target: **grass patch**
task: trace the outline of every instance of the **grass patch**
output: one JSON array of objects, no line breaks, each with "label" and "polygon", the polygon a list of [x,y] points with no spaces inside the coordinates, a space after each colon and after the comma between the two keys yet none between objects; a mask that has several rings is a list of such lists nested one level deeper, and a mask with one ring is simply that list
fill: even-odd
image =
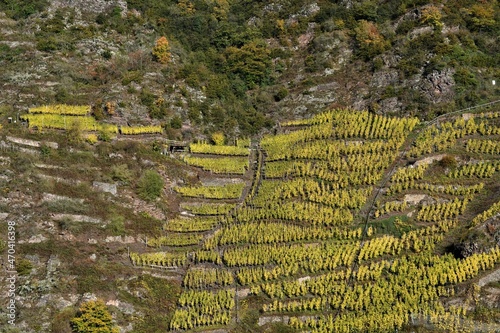
[{"label": "grass patch", "polygon": [[65,218],[59,221],[58,220],[58,225],[61,231],[65,231],[69,232],[74,235],[77,236],[86,231],[88,231],[88,224],[84,222],[80,222],[74,221]]},{"label": "grass patch", "polygon": [[152,170],[146,170],[142,175],[138,182],[137,187],[139,196],[144,200],[149,201],[153,201],[161,195],[164,184],[164,182],[162,178],[156,171]]},{"label": "grass patch", "polygon": [[237,322],[235,327],[232,332],[236,333],[237,332],[247,332],[250,327],[252,332],[260,330],[259,329],[258,324],[259,314],[259,310],[257,309],[246,309],[246,306],[243,310],[245,311],[239,311],[243,313],[239,313],[240,319],[241,317],[240,322]]},{"label": "grass patch", "polygon": [[24,258],[16,262],[16,271],[17,271],[19,275],[29,275],[33,267],[32,263],[27,259],[24,259]]},{"label": "grass patch", "polygon": [[51,324],[51,332],[56,333],[68,333],[73,331],[70,324],[71,319],[74,318],[77,312],[74,307],[68,307],[56,313],[53,317]]},{"label": "grass patch", "polygon": [[12,160],[11,165],[15,166],[15,169],[17,173],[25,173],[32,170],[34,166],[34,165],[38,160],[36,156],[34,156],[27,154],[16,153],[12,158]]},{"label": "grass patch", "polygon": [[89,260],[79,260],[78,262],[74,262],[70,269],[70,273],[76,275],[77,289],[77,293],[82,294],[88,292],[99,294],[99,293],[112,292],[117,289],[116,282],[123,274],[125,267],[121,264],[114,262],[109,262],[103,261],[93,262]]},{"label": "grass patch", "polygon": [[144,313],[144,317],[138,320],[134,325],[134,332],[139,333],[150,333],[165,332],[169,330],[169,324],[174,311],[175,305],[181,291],[180,285],[175,282],[151,276],[152,275],[144,274],[135,279],[131,280],[125,289],[120,292],[120,298],[129,303],[133,304],[136,309]]},{"label": "grass patch", "polygon": [[33,244],[27,243],[20,245],[21,253],[26,254],[31,254],[35,253],[41,257],[45,257],[48,258],[52,255],[56,255],[64,262],[69,262],[73,261],[77,257],[77,253],[75,248],[75,244],[59,242],[53,239],[47,239],[49,240],[39,243],[35,243]]},{"label": "grass patch", "polygon": [[74,200],[66,199],[57,200],[46,202],[45,205],[46,209],[50,212],[55,213],[62,213],[81,214],[85,215],[89,212],[89,207],[85,204]]},{"label": "grass patch", "polygon": [[470,317],[474,320],[476,320],[482,322],[491,323],[495,323],[499,321],[500,319],[500,313],[497,309],[493,308],[491,308],[483,304],[480,304],[475,307],[474,311],[470,313]]},{"label": "grass patch", "polygon": [[137,214],[129,213],[131,214],[126,214],[127,218],[127,222],[126,227],[127,233],[132,235],[139,234],[144,234],[148,236],[157,236],[162,233],[162,228],[164,222],[146,214]]},{"label": "grass patch", "polygon": [[93,197],[93,191],[89,184],[83,183],[76,185],[69,185],[65,183],[61,182],[55,182],[53,188],[54,194],[74,198],[84,198],[89,197],[89,198]]},{"label": "grass patch", "polygon": [[125,233],[125,229],[124,224],[125,220],[124,216],[112,214],[114,215],[110,218],[109,223],[106,227],[107,230],[114,236],[123,236]]},{"label": "grass patch", "polygon": [[[110,291],[112,290],[109,285],[109,282],[105,281],[104,275],[102,275],[101,270],[97,267],[93,266],[83,266],[75,267],[74,272],[78,275],[77,280],[77,291],[80,295],[87,292],[94,293],[98,290],[103,290]],[[101,275],[103,278],[101,280]]]},{"label": "grass patch", "polygon": [[407,223],[409,220],[408,216],[404,215],[396,215],[382,220],[378,220],[371,223],[372,228],[375,228],[377,234],[384,234],[393,235],[399,237],[404,233],[408,232],[415,229],[410,223]]},{"label": "grass patch", "polygon": [[497,184],[499,184],[498,173],[497,173],[490,184],[485,184],[485,188],[473,198],[473,200],[468,204],[467,209],[463,217],[470,221],[472,218],[488,209],[492,205],[498,201],[498,196],[500,193],[500,189]]}]

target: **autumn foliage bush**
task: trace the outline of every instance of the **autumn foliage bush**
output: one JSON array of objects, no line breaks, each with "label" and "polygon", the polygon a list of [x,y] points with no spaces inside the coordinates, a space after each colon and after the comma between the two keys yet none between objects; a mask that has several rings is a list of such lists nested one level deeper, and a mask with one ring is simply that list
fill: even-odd
[{"label": "autumn foliage bush", "polygon": [[170,55],[170,50],[169,43],[165,36],[161,36],[156,42],[154,47],[152,51],[153,56],[155,60],[156,61],[162,64],[165,64],[169,62],[171,54]]}]

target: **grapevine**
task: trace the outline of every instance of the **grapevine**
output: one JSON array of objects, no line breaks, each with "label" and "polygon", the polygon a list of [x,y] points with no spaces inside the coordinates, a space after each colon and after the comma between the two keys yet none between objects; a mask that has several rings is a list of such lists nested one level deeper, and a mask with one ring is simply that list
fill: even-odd
[{"label": "grapevine", "polygon": [[186,264],[187,259],[186,254],[176,254],[165,252],[146,253],[138,254],[140,253],[131,252],[130,257],[134,265],[143,266],[158,266],[173,267],[182,266]]},{"label": "grapevine", "polygon": [[206,154],[222,155],[245,156],[249,156],[249,149],[244,147],[236,146],[221,146],[211,145],[203,143],[191,143],[189,147],[191,152],[191,153]]},{"label": "grapevine", "polygon": [[249,164],[248,158],[234,157],[224,157],[216,158],[202,157],[186,156],[183,161],[190,165],[200,167],[204,170],[213,172],[219,174],[244,174],[248,170]]},{"label": "grapevine", "polygon": [[213,217],[208,217],[186,218],[181,217],[172,219],[165,223],[162,229],[166,231],[177,232],[197,232],[210,230],[214,228],[218,223],[218,219]]},{"label": "grapevine", "polygon": [[229,184],[222,186],[206,186],[184,187],[175,187],[174,190],[184,196],[189,197],[193,197],[215,199],[236,199],[240,197],[242,193],[245,183],[237,183],[235,184]]},{"label": "grapevine", "polygon": [[231,272],[225,270],[210,268],[194,268],[188,270],[183,280],[183,286],[190,289],[197,289],[213,287],[218,287],[227,286],[233,284],[234,279]]},{"label": "grapevine", "polygon": [[65,115],[80,116],[84,116],[89,114],[91,110],[90,106],[86,105],[74,105],[59,104],[55,105],[45,105],[29,109],[28,112],[32,114],[48,114]]},{"label": "grapevine", "polygon": [[471,226],[476,226],[486,221],[499,213],[500,213],[500,201],[494,204],[489,208],[475,217],[471,222]]},{"label": "grapevine", "polygon": [[121,134],[126,135],[131,135],[150,134],[159,133],[160,135],[163,131],[163,128],[160,126],[121,126],[119,130]]},{"label": "grapevine", "polygon": [[233,210],[236,206],[236,204],[220,203],[201,203],[197,204],[181,204],[181,209],[189,211],[193,214],[200,215],[223,215],[227,214]]}]

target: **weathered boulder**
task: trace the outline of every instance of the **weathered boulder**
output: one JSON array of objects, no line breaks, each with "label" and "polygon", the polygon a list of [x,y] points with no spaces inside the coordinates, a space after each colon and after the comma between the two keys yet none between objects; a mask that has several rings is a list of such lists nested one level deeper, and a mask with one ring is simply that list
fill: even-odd
[{"label": "weathered boulder", "polygon": [[117,193],[117,185],[115,184],[100,182],[94,181],[93,183],[93,187],[99,191],[105,192],[107,193],[111,193],[112,195],[116,195]]}]

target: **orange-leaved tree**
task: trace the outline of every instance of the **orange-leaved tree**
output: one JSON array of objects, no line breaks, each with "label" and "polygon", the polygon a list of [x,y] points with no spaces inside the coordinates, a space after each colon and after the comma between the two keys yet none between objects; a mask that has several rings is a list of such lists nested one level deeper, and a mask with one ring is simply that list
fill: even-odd
[{"label": "orange-leaved tree", "polygon": [[356,34],[356,40],[358,43],[359,50],[359,54],[366,59],[369,59],[383,52],[388,48],[390,44],[383,36],[379,31],[376,23],[364,20],[360,20],[357,27],[354,30]]},{"label": "orange-leaved tree", "polygon": [[165,64],[169,62],[171,54],[170,55],[170,50],[169,43],[166,37],[164,36],[163,36],[158,39],[157,39],[154,47],[153,48],[152,52],[154,59],[160,63]]}]

